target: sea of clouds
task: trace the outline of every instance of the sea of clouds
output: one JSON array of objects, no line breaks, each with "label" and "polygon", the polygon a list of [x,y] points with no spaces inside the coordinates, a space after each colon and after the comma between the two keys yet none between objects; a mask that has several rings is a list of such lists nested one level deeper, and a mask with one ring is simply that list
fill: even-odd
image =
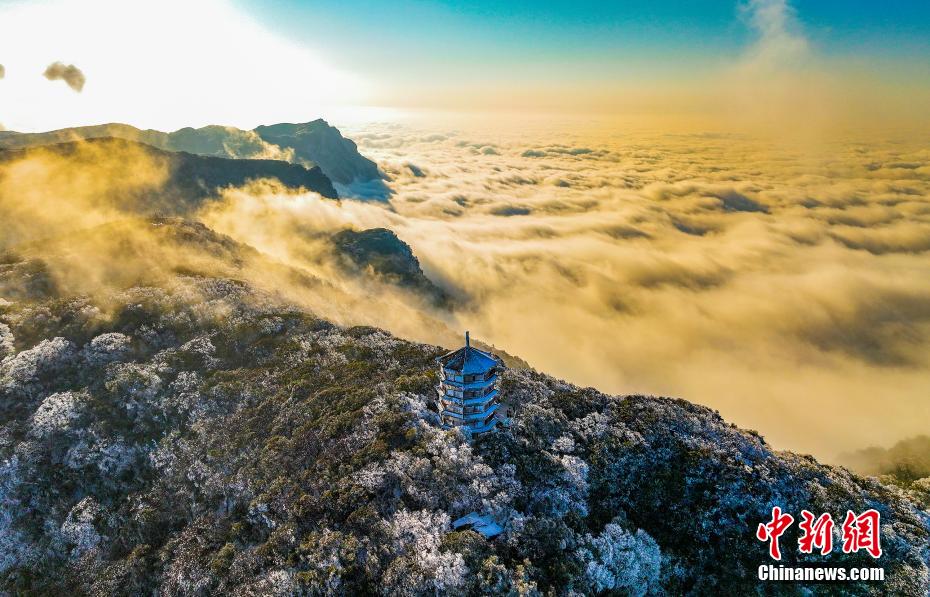
[{"label": "sea of clouds", "polygon": [[604,124],[516,119],[445,130],[418,123],[367,125],[346,132],[392,177],[390,208],[357,205],[349,225],[388,226],[413,247],[428,275],[459,298],[452,324],[528,360],[533,366],[576,382],[619,393],[672,394],[711,406],[736,423],[759,430],[776,445],[831,458],[843,450],[884,443],[926,431],[930,413],[930,150],[904,139],[849,136],[811,146],[778,145],[747,136],[709,133],[668,134]]},{"label": "sea of clouds", "polygon": [[[718,409],[730,421],[762,432],[773,444],[831,459],[841,453],[927,433],[930,406],[930,152],[912,137],[851,136],[813,145],[784,145],[741,134],[657,132],[621,124],[538,118],[477,118],[453,127],[445,116],[441,125],[412,121],[362,125],[344,130],[390,177],[390,201],[332,200],[265,181],[232,188],[187,216],[258,250],[229,261],[217,240],[213,252],[182,244],[166,245],[156,225],[126,218],[135,213],[125,199],[138,187],[157,187],[166,175],[165,164],[131,151],[113,154],[88,143],[77,160],[42,153],[3,167],[0,211],[5,227],[2,242],[44,257],[61,292],[80,294],[158,271],[208,271],[242,279],[276,292],[337,323],[376,325],[403,337],[455,348],[464,330],[546,372],[609,392],[674,395]],[[440,306],[413,291],[344,270],[326,239],[339,229],[389,228],[412,247],[428,277],[452,298]]]}]

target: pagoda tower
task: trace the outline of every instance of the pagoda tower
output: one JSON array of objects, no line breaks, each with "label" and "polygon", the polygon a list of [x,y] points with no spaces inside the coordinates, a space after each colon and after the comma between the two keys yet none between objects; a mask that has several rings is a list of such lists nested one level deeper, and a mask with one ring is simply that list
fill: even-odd
[{"label": "pagoda tower", "polygon": [[500,409],[499,396],[499,374],[505,367],[502,361],[493,354],[471,347],[469,332],[465,333],[465,346],[442,356],[437,359],[440,365],[440,383],[438,387],[440,415],[444,428],[458,427],[469,433],[478,434],[492,430],[500,422],[496,412]]}]

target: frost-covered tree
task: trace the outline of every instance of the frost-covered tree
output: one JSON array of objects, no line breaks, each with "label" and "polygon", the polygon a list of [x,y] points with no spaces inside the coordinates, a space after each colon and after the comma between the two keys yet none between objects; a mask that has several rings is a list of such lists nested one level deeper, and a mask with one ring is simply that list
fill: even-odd
[{"label": "frost-covered tree", "polygon": [[53,433],[66,430],[80,415],[80,404],[88,399],[85,393],[65,392],[59,392],[46,397],[32,416],[30,434],[40,438],[46,437]]},{"label": "frost-covered tree", "polygon": [[84,347],[83,352],[84,358],[88,365],[92,367],[101,366],[114,361],[118,361],[123,359],[127,356],[131,349],[131,338],[124,334],[116,332],[102,334],[96,337]]},{"label": "frost-covered tree", "polygon": [[389,523],[393,543],[392,548],[396,558],[386,573],[385,579],[392,593],[411,595],[429,594],[435,591],[444,592],[453,592],[465,583],[468,572],[461,554],[440,551],[443,534],[449,531],[449,517],[444,513],[432,513],[428,511],[410,511],[401,510],[396,513]]},{"label": "frost-covered tree", "polygon": [[0,322],[0,361],[15,352],[15,339],[8,325]]},{"label": "frost-covered tree", "polygon": [[60,529],[61,535],[71,548],[70,554],[72,559],[77,559],[89,552],[97,549],[103,538],[97,530],[98,525],[103,513],[101,507],[93,498],[88,496],[84,498],[75,505],[68,514]]},{"label": "frost-covered tree", "polygon": [[44,340],[32,348],[23,351],[15,355],[6,357],[0,364],[0,386],[13,391],[28,391],[32,385],[41,377],[55,374],[70,363],[74,356],[74,345],[63,337],[57,337],[50,340]]},{"label": "frost-covered tree", "polygon": [[636,596],[644,596],[658,591],[662,562],[662,557],[658,544],[642,528],[631,534],[618,524],[609,523],[598,536],[587,535],[582,546],[576,552],[576,556],[581,560],[587,584],[587,589],[596,594],[605,591],[620,590]]}]

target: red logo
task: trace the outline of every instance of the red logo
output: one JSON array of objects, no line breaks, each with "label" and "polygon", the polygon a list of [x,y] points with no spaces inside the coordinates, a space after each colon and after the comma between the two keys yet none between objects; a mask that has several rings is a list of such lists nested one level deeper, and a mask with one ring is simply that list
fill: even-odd
[{"label": "red logo", "polygon": [[769,523],[765,524],[760,523],[757,529],[756,536],[760,541],[769,541],[769,552],[771,557],[776,560],[781,560],[781,554],[779,544],[779,539],[788,527],[794,522],[794,518],[789,514],[782,514],[781,510],[778,506],[772,507],[772,519]]},{"label": "red logo", "polygon": [[[858,515],[848,510],[842,526],[842,551],[847,554],[864,550],[877,560],[882,554],[880,539],[880,513],[874,509],[870,509]],[[831,553],[833,549],[833,531],[836,525],[830,513],[823,513],[819,517],[807,510],[802,510],[799,525],[801,535],[798,540],[798,548],[801,553],[812,554],[816,548],[822,556]],[[782,560],[779,539],[794,522],[794,517],[776,506],[772,508],[770,522],[758,524],[756,534],[757,540],[769,542],[769,554],[773,560]]]},{"label": "red logo", "polygon": [[882,554],[882,549],[880,543],[880,513],[873,509],[870,509],[857,516],[852,511],[848,511],[842,526],[843,542],[842,548],[844,553],[852,553],[864,549],[874,558],[879,558]]},{"label": "red logo", "polygon": [[822,555],[827,555],[832,551],[833,543],[833,539],[832,532],[835,525],[831,515],[828,512],[815,519],[814,514],[806,510],[802,510],[801,514],[803,520],[798,524],[803,533],[798,542],[800,552],[809,554],[812,553],[814,548],[819,548]]}]

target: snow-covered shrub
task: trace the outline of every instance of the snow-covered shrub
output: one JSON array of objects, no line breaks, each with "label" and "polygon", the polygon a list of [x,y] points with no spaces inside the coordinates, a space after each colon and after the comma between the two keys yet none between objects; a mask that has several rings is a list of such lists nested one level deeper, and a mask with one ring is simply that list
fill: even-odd
[{"label": "snow-covered shrub", "polygon": [[88,432],[84,431],[79,435],[79,439],[70,446],[64,457],[64,464],[71,469],[81,469],[94,466],[101,475],[116,482],[116,478],[135,464],[141,448],[136,445],[130,445],[117,438],[100,437],[95,431]]},{"label": "snow-covered shrub", "polygon": [[15,347],[14,343],[15,339],[13,334],[10,329],[6,324],[0,323],[0,360],[1,360],[10,355],[15,351]]},{"label": "snow-covered shrub", "polygon": [[51,375],[66,367],[74,357],[74,345],[63,337],[57,337],[51,340],[44,340],[31,349],[25,350],[13,356],[9,356],[0,363],[0,384],[11,389],[25,389],[26,384],[35,381],[41,376]]},{"label": "snow-covered shrub", "polygon": [[636,596],[643,596],[656,591],[659,586],[662,558],[659,547],[653,538],[641,529],[632,534],[616,523],[609,523],[598,536],[587,535],[583,546],[577,550],[576,555],[583,563],[588,589],[594,593],[617,590]]},{"label": "snow-covered shrub", "polygon": [[162,387],[162,380],[156,372],[156,367],[152,365],[143,365],[132,363],[122,363],[117,365],[112,369],[108,369],[105,387],[110,391],[127,400],[126,407],[131,408],[131,400],[147,401],[152,399]]},{"label": "snow-covered shrub", "polygon": [[113,332],[99,335],[93,339],[85,346],[83,350],[85,361],[91,366],[100,366],[112,362],[122,360],[129,353],[131,345],[131,338],[123,333]]},{"label": "snow-covered shrub", "polygon": [[216,348],[208,337],[199,337],[191,340],[182,345],[177,351],[186,358],[191,365],[204,369],[210,369],[215,368],[218,362],[215,356],[216,352]]},{"label": "snow-covered shrub", "polygon": [[71,557],[75,559],[96,548],[101,542],[102,538],[97,529],[97,525],[102,513],[102,509],[92,497],[88,496],[84,498],[74,506],[67,516],[60,529],[62,537],[72,546]]},{"label": "snow-covered shrub", "polygon": [[571,436],[567,435],[563,435],[555,440],[552,445],[552,451],[568,454],[572,453],[575,449],[575,443]]},{"label": "snow-covered shrub", "polygon": [[588,484],[587,480],[588,474],[588,465],[584,460],[578,457],[569,455],[564,455],[559,459],[564,468],[566,477],[570,482],[572,487],[575,488],[580,496],[585,496],[588,490]]},{"label": "snow-covered shrub", "polygon": [[393,541],[392,550],[396,557],[385,575],[385,581],[392,592],[409,595],[437,592],[453,592],[465,583],[468,571],[461,554],[440,551],[442,536],[449,531],[450,518],[442,512],[399,510],[391,519],[389,526]]},{"label": "snow-covered shrub", "polygon": [[37,437],[45,437],[55,432],[67,429],[73,421],[79,417],[79,404],[86,399],[86,395],[72,392],[62,392],[53,394],[44,399],[31,418],[31,434]]},{"label": "snow-covered shrub", "polygon": [[273,597],[287,597],[295,594],[296,590],[295,577],[293,570],[276,569],[268,572],[252,582],[242,585],[237,586],[231,594],[235,597],[250,597],[254,596]]},{"label": "snow-covered shrub", "polygon": [[922,505],[926,510],[930,511],[930,477],[916,480],[911,484],[910,491],[913,500],[917,503]]},{"label": "snow-covered shrub", "polygon": [[18,529],[14,525],[16,514],[21,511],[21,502],[16,496],[16,492],[22,482],[19,459],[15,456],[8,460],[0,461],[0,574],[22,561],[33,548]]}]

